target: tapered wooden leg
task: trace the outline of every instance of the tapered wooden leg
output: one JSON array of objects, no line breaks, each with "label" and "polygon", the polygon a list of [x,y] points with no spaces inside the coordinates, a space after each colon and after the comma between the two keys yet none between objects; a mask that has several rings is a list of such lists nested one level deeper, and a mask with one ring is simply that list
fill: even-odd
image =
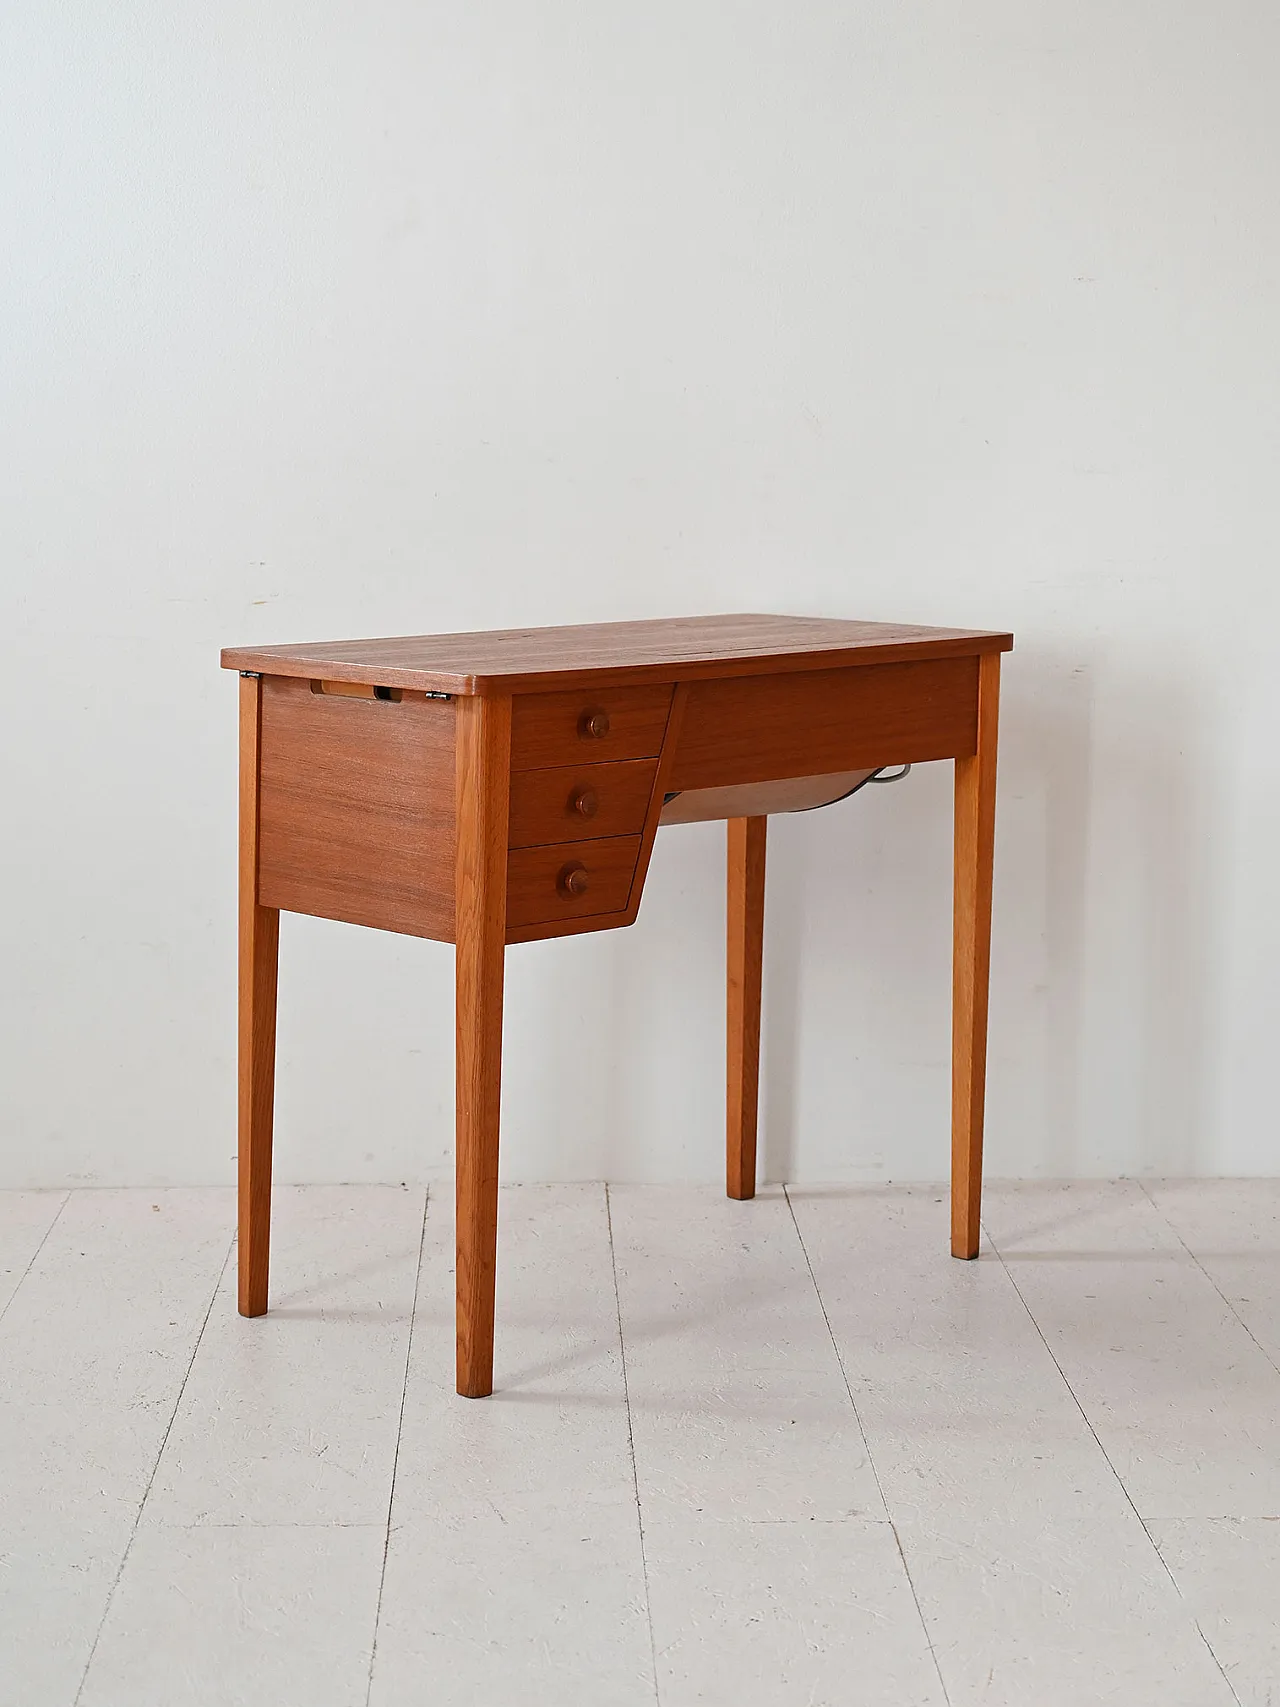
[{"label": "tapered wooden leg", "polygon": [[955,780],[952,1161],[952,1255],[961,1258],[976,1258],[979,1248],[990,946],[1000,655],[994,652],[980,658],[977,752],[956,761]]},{"label": "tapered wooden leg", "polygon": [[457,699],[456,1021],[457,1392],[476,1399],[492,1393],[503,990],[505,943],[511,699],[465,696]]},{"label": "tapered wooden leg", "polygon": [[249,676],[240,679],[240,833],[239,868],[238,1193],[238,1309],[243,1316],[258,1316],[267,1311],[269,1259],[279,917],[278,910],[257,904],[261,679]]},{"label": "tapered wooden leg", "polygon": [[767,817],[728,819],[727,831],[727,1077],[726,1176],[728,1197],[741,1200],[753,1198],[756,1187],[758,1102],[764,899]]}]

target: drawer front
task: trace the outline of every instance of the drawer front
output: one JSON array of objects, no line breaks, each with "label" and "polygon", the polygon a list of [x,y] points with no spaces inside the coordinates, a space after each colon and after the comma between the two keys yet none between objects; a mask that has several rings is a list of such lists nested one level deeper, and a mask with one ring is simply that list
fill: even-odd
[{"label": "drawer front", "polygon": [[656,771],[656,760],[643,759],[596,765],[587,764],[517,772],[512,777],[509,844],[512,849],[568,841],[638,835],[642,831]]},{"label": "drawer front", "polygon": [[660,753],[673,691],[671,683],[515,696],[512,709],[512,769],[517,770],[655,757]]},{"label": "drawer front", "polygon": [[667,788],[672,791],[739,786],[783,779],[963,756],[977,751],[978,658],[964,657],[702,681],[691,684]]},{"label": "drawer front", "polygon": [[508,862],[507,923],[514,927],[622,911],[626,907],[640,847],[639,835],[563,843],[511,850]]}]

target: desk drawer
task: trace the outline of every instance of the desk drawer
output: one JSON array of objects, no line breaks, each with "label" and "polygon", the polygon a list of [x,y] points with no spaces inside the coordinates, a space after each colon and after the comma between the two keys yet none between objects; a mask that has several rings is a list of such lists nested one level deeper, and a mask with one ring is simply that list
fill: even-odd
[{"label": "desk drawer", "polygon": [[571,840],[598,839],[641,834],[657,768],[655,760],[643,759],[614,763],[538,769],[513,773],[511,791],[509,844],[513,849]]},{"label": "desk drawer", "polygon": [[512,712],[512,770],[517,771],[546,767],[655,757],[660,753],[673,691],[672,684],[608,687],[544,694],[514,696]]},{"label": "desk drawer", "polygon": [[667,788],[671,792],[728,787],[968,755],[977,751],[978,657],[974,656],[705,680],[691,684]]},{"label": "desk drawer", "polygon": [[507,923],[514,927],[622,911],[626,907],[640,847],[640,836],[570,842],[511,850],[508,867]]}]

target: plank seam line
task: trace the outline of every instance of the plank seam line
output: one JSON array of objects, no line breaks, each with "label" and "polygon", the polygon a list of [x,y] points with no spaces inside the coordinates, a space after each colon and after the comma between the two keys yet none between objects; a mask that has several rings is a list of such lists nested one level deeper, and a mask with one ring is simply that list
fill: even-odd
[{"label": "plank seam line", "polygon": [[644,1592],[646,1620],[648,1629],[655,1705],[660,1703],[660,1695],[647,1561],[642,1507],[639,1489],[629,1388],[626,1352],[612,1221],[610,1188],[606,1180],[604,1187],[607,1227],[614,1286],[617,1323],[630,1461],[636,1510]]},{"label": "plank seam line", "polygon": [[983,1225],[982,1230],[1043,1345],[1117,1483],[1182,1605],[1186,1608],[1192,1624],[1237,1706],[1241,1707],[1240,1698],[1207,1636],[1188,1605],[1183,1592],[1113,1461],[1108,1453],[1035,1316],[989,1230]]},{"label": "plank seam line", "polygon": [[950,1696],[938,1656],[911,1573],[898,1529],[889,1507],[843,1359],[794,1209],[785,1181],[781,1187],[824,1321],[870,1466],[898,1552],[929,1653],[934,1665],[946,1707],[950,1707]]},{"label": "plank seam line", "polygon": [[366,1707],[371,1699],[389,1550],[394,1499],[403,1431],[412,1348],[418,1303],[431,1190],[429,1183],[424,1189],[424,1199],[414,1291],[404,1363],[404,1373],[395,1447],[392,1466],[373,1632],[371,1640],[366,1696]]},{"label": "plank seam line", "polygon": [[178,1413],[233,1250],[237,1244],[234,1233],[230,1238],[215,1280],[186,1369],[136,1513],[134,1523],[106,1600],[73,1702],[73,1707],[78,1707],[117,1591],[139,1530],[143,1514]]},{"label": "plank seam line", "polygon": [[72,1193],[68,1190],[63,1193],[63,1199],[50,1223],[13,1289],[8,1300],[0,1311],[0,1322],[4,1318],[58,1222]]}]

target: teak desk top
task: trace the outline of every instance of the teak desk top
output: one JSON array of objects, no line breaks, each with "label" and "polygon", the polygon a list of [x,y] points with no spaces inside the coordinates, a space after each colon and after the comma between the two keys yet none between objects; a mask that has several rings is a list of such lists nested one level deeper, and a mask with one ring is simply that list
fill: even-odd
[{"label": "teak desk top", "polygon": [[1012,648],[1012,634],[751,613],[483,632],[224,649],[223,668],[464,695],[545,690],[574,684],[588,674],[599,683],[684,680],[969,655]]},{"label": "teak desk top", "polygon": [[953,1094],[953,1254],[977,1254],[1000,654],[1013,646],[1011,634],[814,618],[745,614],[224,650],[221,663],[241,677],[240,1002],[240,1311],[255,1316],[267,1308],[278,918],[287,909],[455,943],[457,976],[458,1391],[474,1397],[491,1392],[503,967],[506,944],[629,925],[636,917],[659,824],[717,817],[728,820],[727,1186],[732,1198],[754,1194],[766,814],[835,800],[887,765],[956,761]]}]

